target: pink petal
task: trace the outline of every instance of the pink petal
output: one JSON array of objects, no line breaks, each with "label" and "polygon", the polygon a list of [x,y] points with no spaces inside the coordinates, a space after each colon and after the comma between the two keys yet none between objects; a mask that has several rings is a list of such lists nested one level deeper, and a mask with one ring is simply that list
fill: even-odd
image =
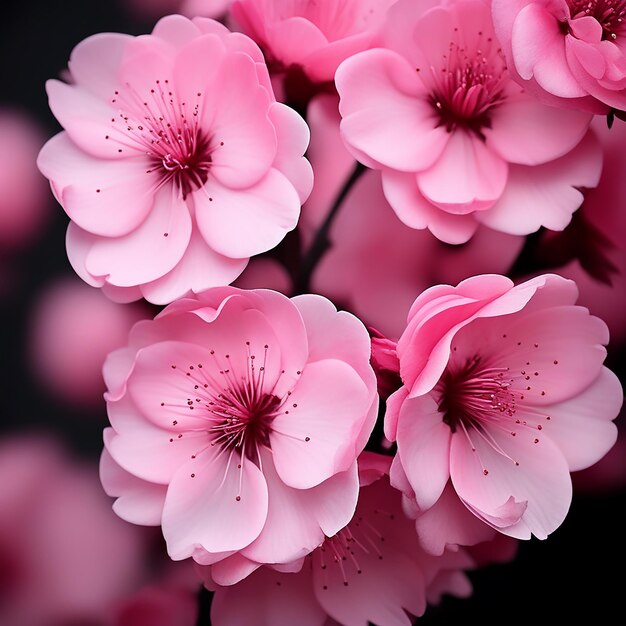
[{"label": "pink petal", "polygon": [[269,568],[262,568],[235,586],[217,589],[211,607],[211,622],[223,626],[240,626],[244,625],[269,626],[325,626],[327,615],[320,607],[312,591],[311,568],[304,568],[302,573],[296,575],[279,573]]},{"label": "pink petal", "polygon": [[434,205],[425,198],[419,190],[415,176],[407,173],[385,170],[382,175],[383,187],[385,196],[401,221],[409,227],[419,229],[428,228],[435,237],[442,241],[452,244],[459,244],[467,242],[479,226],[474,215],[453,214]]},{"label": "pink petal", "polygon": [[447,548],[457,546],[471,546],[493,538],[495,531],[469,511],[459,498],[449,482],[438,501],[426,511],[420,513],[415,523],[421,546],[432,555],[442,555]]},{"label": "pink petal", "polygon": [[82,150],[91,156],[108,159],[118,159],[141,154],[140,149],[128,148],[120,150],[120,145],[129,143],[127,136],[113,125],[113,120],[118,119],[119,112],[100,98],[84,89],[78,86],[68,85],[56,80],[47,80],[46,87],[50,108],[59,122],[67,132],[73,142]]},{"label": "pink petal", "polygon": [[152,208],[157,179],[146,172],[150,167],[150,161],[142,156],[130,159],[108,160],[92,157],[77,148],[66,133],[60,133],[47,142],[38,157],[38,165],[43,174],[53,182],[61,203],[69,216],[80,228],[96,235],[116,237],[128,234],[143,222]]},{"label": "pink petal", "polygon": [[209,245],[219,253],[235,258],[246,258],[273,248],[296,226],[300,210],[300,200],[294,188],[284,175],[277,170],[271,168],[266,176],[257,184],[247,189],[233,190],[210,179],[206,186],[194,194],[198,227],[202,235]]},{"label": "pink petal", "polygon": [[[202,386],[208,381],[212,393],[214,392],[212,378],[216,368],[207,348],[199,345],[174,341],[162,341],[141,349],[137,353],[133,370],[128,379],[127,385],[128,393],[145,418],[157,426],[178,434],[190,431],[206,432],[210,422],[207,421],[206,394],[201,392],[195,392],[194,386]],[[198,403],[195,399],[197,395],[202,395],[202,402]]]},{"label": "pink petal", "polygon": [[199,37],[200,31],[194,22],[179,15],[169,15],[159,20],[154,27],[152,31],[152,36],[157,37],[178,48],[180,48],[189,42]]},{"label": "pink petal", "polygon": [[145,481],[167,485],[175,473],[196,454],[209,445],[209,440],[206,433],[187,433],[179,439],[178,432],[165,430],[156,426],[151,422],[142,417],[138,410],[127,397],[120,401],[107,403],[109,418],[116,434],[107,438],[107,448],[112,457],[124,470]]},{"label": "pink petal", "polygon": [[568,66],[565,54],[565,36],[561,33],[559,23],[555,16],[537,2],[530,2],[518,13],[512,28],[511,41],[512,51],[515,67],[523,79],[528,80],[534,76],[540,86],[550,93],[563,98],[575,98],[585,96],[586,92],[578,83]]},{"label": "pink petal", "polygon": [[88,284],[94,287],[101,287],[105,282],[105,276],[93,276],[87,271],[86,264],[87,257],[93,245],[98,239],[98,237],[81,229],[74,222],[69,223],[66,235],[66,248],[69,262],[78,276]]},{"label": "pink petal", "polygon": [[602,168],[602,155],[601,148],[593,133],[589,132],[581,142],[569,153],[557,160],[534,167],[518,166],[511,166],[506,188],[497,203],[488,210],[476,215],[477,220],[492,228],[511,234],[526,234],[534,232],[543,226],[552,230],[562,230],[569,224],[572,215],[581,205],[584,199],[580,188],[593,188],[598,184]]},{"label": "pink petal", "polygon": [[508,162],[526,165],[535,165],[553,160],[566,154],[576,146],[587,132],[592,116],[585,112],[547,106],[519,91],[517,95],[511,94],[503,104],[495,109],[491,118],[491,128],[484,128],[487,144]]},{"label": "pink petal", "polygon": [[402,57],[391,51],[377,49],[364,52],[347,59],[339,68],[336,75],[337,88],[341,97],[340,110],[342,116],[341,131],[347,144],[366,154],[384,166],[407,172],[425,169],[436,161],[447,143],[448,134],[443,127],[437,127],[435,116],[432,108],[421,92],[421,83],[415,78],[415,72]]},{"label": "pink petal", "polygon": [[602,40],[603,32],[602,25],[596,18],[591,15],[581,17],[569,20],[568,25],[572,35],[576,38],[589,43],[598,43]]},{"label": "pink petal", "polygon": [[215,96],[210,127],[212,136],[212,144],[215,148],[211,155],[212,161],[211,172],[223,186],[233,189],[243,189],[259,183],[269,170],[276,155],[277,147],[276,132],[269,118],[270,96],[265,88],[259,84],[255,62],[245,54],[229,54],[222,63],[212,89],[219,85],[219,97]]},{"label": "pink petal", "polygon": [[[511,290],[512,284],[508,278],[495,275],[481,275],[460,282],[456,289],[444,286],[436,286],[425,292],[417,299],[409,314],[409,323],[398,343],[398,355],[400,359],[401,376],[406,386],[410,388],[410,395],[414,397],[430,391],[439,379],[444,370],[449,358],[451,340],[455,333],[469,322],[481,309]],[[519,309],[533,296],[529,294],[526,299],[520,298]]]},{"label": "pink petal", "polygon": [[268,491],[264,476],[255,464],[248,460],[240,458],[236,451],[224,452],[209,446],[206,450],[182,467],[173,477],[169,485],[163,513],[162,526],[170,557],[175,560],[181,560],[192,555],[197,546],[212,553],[239,550],[250,544],[260,533],[266,520],[268,508]]},{"label": "pink petal", "polygon": [[[462,130],[452,133],[444,151],[431,168],[417,175],[418,187],[425,197],[441,208],[453,214],[465,214],[487,208],[499,198],[505,188],[508,170],[507,163],[503,160],[476,137]],[[452,176],[456,184],[449,184]]]},{"label": "pink petal", "polygon": [[344,362],[333,358],[307,364],[287,403],[289,413],[279,414],[273,422],[270,437],[277,473],[286,484],[297,489],[306,489],[316,486],[336,473],[347,470],[360,450],[355,450],[355,440],[359,434],[371,404],[370,392],[356,371]]},{"label": "pink petal", "polygon": [[[463,343],[465,334],[479,333],[483,338],[488,334],[495,339],[491,349],[491,366],[496,367],[506,364],[517,381],[516,386],[524,391],[524,406],[547,405],[567,400],[579,394],[595,381],[601,370],[606,354],[605,345],[608,341],[608,331],[605,323],[597,317],[591,316],[585,307],[566,305],[529,312],[524,311],[510,316],[485,333],[489,320],[478,320],[455,338],[455,344],[459,350],[464,350]],[[498,332],[505,327],[506,339]]]},{"label": "pink petal", "polygon": [[114,92],[119,86],[119,68],[124,54],[124,50],[128,43],[134,38],[130,35],[118,33],[100,33],[87,38],[78,44],[72,51],[69,62],[69,67],[72,77],[76,84],[88,90],[101,98],[107,99],[111,98]]},{"label": "pink petal", "polygon": [[157,304],[167,304],[191,292],[198,293],[210,288],[231,283],[242,273],[247,264],[248,259],[234,259],[221,255],[208,246],[198,231],[194,230],[191,235],[189,244],[181,260],[172,270],[162,277],[141,286],[141,293],[150,302]]},{"label": "pink petal", "polygon": [[597,46],[580,41],[572,37],[568,37],[567,42],[567,54],[574,56],[584,71],[593,79],[597,80],[603,77],[607,69],[606,60]]},{"label": "pink petal", "polygon": [[135,360],[135,352],[132,348],[124,347],[109,353],[104,362],[102,369],[104,381],[107,388],[104,397],[106,401],[117,401],[125,394],[126,388],[126,380],[133,368]]},{"label": "pink petal", "polygon": [[215,584],[224,586],[233,585],[244,579],[255,571],[261,566],[258,562],[251,561],[239,553],[236,553],[212,565],[210,572],[210,578]]},{"label": "pink petal", "polygon": [[413,490],[417,505],[423,510],[432,507],[440,496],[449,478],[450,458],[449,459],[451,432],[450,427],[444,423],[436,403],[432,397],[428,395],[406,400],[401,408],[397,432],[398,452],[402,465]]},{"label": "pink petal", "polygon": [[[187,109],[187,115],[193,115],[193,110],[197,104],[199,108],[195,121],[197,121],[201,130],[208,134],[214,111],[215,101],[218,97],[214,86],[220,81],[219,72],[225,57],[225,45],[217,35],[197,36],[186,43],[179,50],[174,59],[173,80],[174,92],[179,103],[185,103],[185,107],[194,107]],[[186,28],[190,28],[198,32],[197,26],[185,19]],[[175,24],[171,21],[161,20],[160,24],[166,25],[170,28]]]},{"label": "pink petal", "polygon": [[328,46],[328,40],[314,23],[303,17],[297,16],[267,24],[267,38],[270,43],[272,56],[285,65],[300,64],[305,57],[316,50]]},{"label": "pink petal", "polygon": [[584,391],[570,400],[543,408],[543,412],[550,417],[549,421],[535,417],[532,423],[541,423],[544,432],[559,448],[568,462],[571,471],[582,470],[597,462],[611,449],[617,439],[617,428],[612,421],[618,415],[624,399],[623,390],[618,378],[604,366],[597,379]]},{"label": "pink petal", "polygon": [[[160,526],[163,506],[167,489],[165,485],[157,484],[144,481],[123,470],[113,459],[105,448],[102,453],[100,461],[100,478],[107,495],[117,498],[113,505],[113,509],[119,517],[133,524],[152,526]],[[105,439],[108,433],[112,433],[112,429],[105,429]]]},{"label": "pink petal", "polygon": [[190,239],[192,226],[188,208],[182,198],[177,197],[172,188],[164,187],[156,196],[152,210],[146,219],[137,229],[122,237],[111,239],[96,239],[86,259],[86,267],[90,274],[97,276],[107,276],[108,282],[118,286],[132,286],[159,278],[168,272],[179,262],[187,248]]},{"label": "pink petal", "polygon": [[277,473],[272,456],[268,451],[261,451],[262,465],[268,488],[269,498],[269,505],[266,525],[257,539],[243,550],[243,555],[254,561],[268,563],[286,563],[305,556],[324,541],[325,535],[332,536],[349,523],[355,511],[359,490],[357,466],[354,462],[348,471],[336,474],[324,482],[310,489],[294,489],[285,484]]},{"label": "pink petal", "polygon": [[356,445],[357,452],[364,448],[370,436],[378,414],[378,398],[376,377],[370,364],[371,342],[368,333],[360,320],[346,311],[338,311],[330,301],[320,296],[310,294],[298,296],[292,299],[302,316],[307,332],[309,347],[308,363],[325,359],[338,359],[348,364],[356,371],[368,387],[370,394],[370,408]]},{"label": "pink petal", "polygon": [[[568,465],[560,451],[548,437],[535,437],[535,432],[521,430],[515,438],[507,432],[494,428],[488,430],[488,435],[506,455],[498,451],[475,432],[471,431],[471,444],[463,433],[458,432],[453,435],[451,449],[451,476],[454,487],[461,498],[473,509],[492,523],[498,519],[500,532],[518,538],[529,538],[531,533],[543,540],[561,524],[569,509],[572,491]],[[516,503],[528,503],[514,518],[508,518],[513,498]],[[519,521],[514,520],[521,514]]]},{"label": "pink petal", "polygon": [[269,117],[274,126],[277,135],[278,145],[276,156],[272,166],[285,175],[295,188],[298,193],[301,205],[306,201],[313,187],[313,172],[310,164],[303,156],[309,144],[310,132],[306,122],[292,109],[280,103],[275,103],[270,106]]},{"label": "pink petal", "polygon": [[404,386],[403,386],[388,397],[386,405],[386,410],[384,418],[384,431],[386,438],[390,441],[395,441],[397,437],[398,422],[401,409],[408,395],[408,389]]}]

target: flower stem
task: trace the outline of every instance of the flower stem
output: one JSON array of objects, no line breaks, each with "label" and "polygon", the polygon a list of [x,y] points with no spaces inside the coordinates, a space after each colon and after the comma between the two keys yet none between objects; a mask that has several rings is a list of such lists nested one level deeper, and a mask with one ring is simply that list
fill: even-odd
[{"label": "flower stem", "polygon": [[340,190],[329,212],[324,221],[319,228],[311,245],[306,253],[302,257],[297,275],[294,281],[294,290],[296,294],[308,293],[310,290],[310,280],[313,272],[321,258],[330,246],[329,234],[330,228],[341,206],[354,185],[367,168],[360,163],[356,163],[355,168]]}]

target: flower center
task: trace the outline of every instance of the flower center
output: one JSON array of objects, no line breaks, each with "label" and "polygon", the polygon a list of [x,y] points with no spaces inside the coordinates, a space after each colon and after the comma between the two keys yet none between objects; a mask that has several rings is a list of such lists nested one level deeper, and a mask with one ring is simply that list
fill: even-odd
[{"label": "flower center", "polygon": [[570,8],[570,14],[572,19],[588,16],[595,18],[603,28],[602,40],[615,40],[619,35],[624,35],[624,19],[626,19],[626,0],[568,0],[568,4]]},{"label": "flower center", "polygon": [[447,368],[435,390],[440,394],[439,409],[443,414],[443,420],[455,433],[457,428],[480,427],[487,423],[500,420],[504,417],[514,418],[516,411],[516,404],[520,394],[511,389],[514,379],[510,376],[508,368],[488,368],[484,367],[479,356],[474,356],[458,369]]},{"label": "flower center", "polygon": [[[202,92],[196,93],[194,102],[181,101],[170,88],[170,80],[155,80],[154,86],[143,96],[129,84],[121,91],[115,91],[110,103],[119,108],[118,116],[111,119],[112,127],[125,137],[119,141],[118,153],[122,153],[127,149],[144,152],[149,158],[150,166],[145,172],[149,174],[157,173],[159,187],[167,183],[173,184],[184,196],[206,184],[212,161],[211,155],[217,145],[215,140],[202,131],[199,125],[200,105]],[[113,139],[108,134],[105,139]]]},{"label": "flower center", "polygon": [[425,81],[430,84],[430,93],[429,100],[439,120],[439,125],[445,127],[448,132],[453,132],[459,127],[467,129],[482,137],[482,129],[491,125],[491,112],[504,100],[504,86],[507,76],[504,56],[491,37],[479,32],[476,42],[470,47],[451,41],[447,55],[443,55],[441,67],[431,67],[429,75],[425,76]]}]

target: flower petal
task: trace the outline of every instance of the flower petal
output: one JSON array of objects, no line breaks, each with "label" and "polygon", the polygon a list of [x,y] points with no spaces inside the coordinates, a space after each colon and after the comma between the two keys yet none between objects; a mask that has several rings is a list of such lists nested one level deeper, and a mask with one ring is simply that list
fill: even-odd
[{"label": "flower petal", "polygon": [[136,229],[123,237],[113,238],[100,238],[94,241],[86,260],[86,267],[89,273],[98,276],[107,276],[108,282],[121,287],[128,287],[154,280],[169,272],[181,259],[189,243],[192,227],[189,211],[183,199],[176,196],[172,188],[165,187],[156,195],[153,208],[143,223]]},{"label": "flower petal", "polygon": [[240,550],[251,543],[260,533],[266,520],[268,507],[268,492],[266,482],[259,468],[249,460],[242,459],[236,451],[223,451],[210,447],[179,469],[170,482],[163,512],[162,528],[170,557],[175,560],[181,560],[191,556],[197,546],[211,553]]},{"label": "flower petal", "polygon": [[[450,213],[462,215],[490,207],[501,195],[506,185],[508,169],[507,163],[503,159],[490,149],[478,138],[462,130],[451,133],[445,149],[439,158],[430,169],[418,173],[417,180],[419,189],[428,200]],[[454,184],[449,183],[454,178]]]},{"label": "flower petal", "polygon": [[219,253],[232,258],[246,258],[266,251],[276,246],[288,232],[295,228],[300,213],[300,200],[293,186],[283,174],[272,168],[260,182],[246,189],[236,190],[223,186],[216,180],[210,179],[206,186],[194,194],[197,224],[202,235],[209,245]]},{"label": "flower petal", "polygon": [[266,525],[256,540],[243,550],[243,555],[254,561],[266,563],[286,563],[305,556],[320,544],[326,536],[332,536],[348,524],[354,515],[359,491],[357,466],[354,462],[348,471],[338,473],[322,483],[310,489],[294,489],[283,482],[276,470],[272,456],[268,451],[262,450],[261,455],[263,471],[267,482],[269,497],[269,505]]},{"label": "flower petal", "polygon": [[288,409],[274,419],[270,436],[276,470],[283,481],[289,486],[300,489],[307,489],[315,486],[337,473],[348,469],[358,453],[355,441],[360,433],[371,403],[370,392],[356,371],[345,362],[333,359],[326,359],[307,364],[286,405]]},{"label": "flower petal", "polygon": [[129,159],[107,160],[93,157],[78,148],[63,131],[48,141],[39,154],[38,165],[42,173],[52,181],[60,202],[69,216],[80,228],[96,235],[116,237],[128,234],[142,223],[152,208],[157,179],[146,172],[150,167],[149,159],[142,157]]},{"label": "flower petal", "polygon": [[[451,453],[451,477],[455,490],[466,503],[493,525],[498,521],[497,529],[505,534],[519,538],[529,538],[531,533],[543,540],[560,525],[566,516],[571,501],[572,489],[567,462],[555,444],[547,437],[536,437],[532,430],[521,431],[514,437],[501,429],[490,428],[486,437],[482,437],[473,430],[468,437],[458,431],[452,436]],[[518,507],[518,512],[513,515],[513,500],[520,504],[527,503],[525,507]]]},{"label": "flower petal", "polygon": [[425,169],[434,163],[446,146],[448,135],[444,128],[438,125],[433,109],[421,92],[421,83],[416,79],[415,72],[401,56],[389,50],[376,49],[360,53],[344,61],[336,73],[336,84],[340,95],[341,131],[347,144],[370,157],[384,166],[407,172]]},{"label": "flower petal", "polygon": [[414,494],[418,506],[423,510],[430,508],[440,497],[450,475],[450,449],[451,429],[443,420],[443,416],[439,411],[436,403],[431,396],[425,395],[417,398],[407,399],[402,406],[398,423],[397,439],[399,457]]}]

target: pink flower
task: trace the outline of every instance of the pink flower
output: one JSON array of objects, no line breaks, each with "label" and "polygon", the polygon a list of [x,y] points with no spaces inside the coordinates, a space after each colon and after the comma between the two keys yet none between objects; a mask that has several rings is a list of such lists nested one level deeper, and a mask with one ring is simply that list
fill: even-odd
[{"label": "pink flower", "polygon": [[428,229],[445,243],[467,242],[481,223],[505,233],[524,235],[543,227],[562,231],[583,199],[578,187],[595,187],[601,170],[601,152],[593,136],[586,134],[591,116],[580,111],[555,109],[537,102],[510,78],[503,55],[496,43],[488,4],[481,0],[465,0],[443,5],[401,0],[389,10],[384,35],[385,48],[369,50],[347,59],[337,71],[336,82],[340,96],[341,132],[352,153],[365,165],[382,171],[385,195],[401,220],[411,228]]},{"label": "pink flower", "polygon": [[[404,387],[389,398],[385,424],[387,438],[397,440],[398,448],[391,480],[413,500],[418,530],[431,552],[438,553],[448,544],[476,543],[485,539],[476,520],[515,538],[546,537],[562,523],[571,502],[571,482],[569,472],[590,466],[606,454],[616,440],[615,419],[624,397],[616,376],[603,365],[608,334],[605,323],[574,303],[578,294],[574,282],[549,274],[515,286],[503,276],[485,275],[469,279],[454,287],[439,284],[416,298],[397,349]],[[475,516],[473,527],[466,521]]]},{"label": "pink flower", "polygon": [[208,19],[187,20],[179,15],[161,19],[151,35],[136,37],[119,34],[101,34],[88,38],[76,47],[70,59],[72,85],[53,80],[47,85],[51,108],[66,130],[49,140],[39,156],[39,167],[50,180],[55,195],[72,220],[67,235],[68,256],[75,270],[89,285],[102,286],[113,299],[130,300],[143,296],[154,303],[167,303],[187,293],[230,283],[241,273],[250,257],[276,246],[297,223],[301,202],[307,198],[312,182],[310,166],[302,156],[308,142],[308,130],[302,119],[292,110],[275,101],[260,50],[250,39]]},{"label": "pink flower", "polygon": [[102,624],[113,603],[132,590],[144,576],[145,536],[138,529],[124,523],[111,512],[109,504],[99,484],[95,468],[82,467],[69,460],[56,443],[42,437],[14,437],[0,442],[0,623],[7,626],[58,626],[66,624]]},{"label": "pink flower", "polygon": [[287,563],[307,554],[328,535],[333,535],[352,518],[358,493],[356,457],[366,443],[376,418],[378,402],[375,377],[369,364],[370,342],[364,326],[350,314],[336,311],[330,302],[318,296],[300,296],[291,300],[276,292],[262,290],[246,292],[231,287],[210,289],[194,299],[180,300],[166,308],[154,321],[140,322],[131,333],[129,346],[111,354],[103,370],[108,387],[107,404],[112,427],[106,430],[101,475],[108,494],[118,497],[114,507],[119,516],[138,524],[161,525],[169,553],[174,560],[192,557],[202,564],[219,563],[225,577],[246,568],[248,563]]},{"label": "pink flower", "polygon": [[127,0],[127,4],[130,5],[131,10],[139,15],[148,19],[158,18],[173,13],[177,13],[190,18],[201,16],[216,19],[223,17],[229,9],[232,0]]},{"label": "pink flower", "polygon": [[[347,307],[368,325],[372,326],[396,340],[405,328],[407,315],[416,294],[437,283],[455,283],[474,274],[491,272],[504,273],[510,268],[521,249],[524,241],[522,237],[497,232],[483,226],[479,227],[471,240],[463,246],[452,247],[442,243],[428,231],[415,231],[399,221],[384,196],[380,173],[367,171],[356,184],[339,211],[330,231],[331,247],[321,260],[313,275],[312,285],[314,290]],[[307,215],[305,206],[303,218]],[[302,219],[298,228],[304,225]]]},{"label": "pink flower", "polygon": [[12,249],[23,245],[33,238],[45,226],[48,216],[47,212],[48,206],[45,181],[37,170],[35,163],[37,154],[43,143],[43,134],[31,119],[16,111],[0,109],[0,144],[3,148],[0,152],[0,249]]},{"label": "pink flower", "polygon": [[286,69],[297,65],[313,83],[321,83],[333,80],[336,69],[343,60],[356,53],[368,49],[374,41],[377,32],[384,20],[387,9],[393,4],[393,0],[326,0],[318,2],[307,0],[234,0],[231,11],[233,16],[247,34],[254,38],[265,51],[270,64]]},{"label": "pink flower", "polygon": [[492,6],[496,32],[501,42],[509,66],[520,84],[546,101],[558,106],[575,107],[595,113],[606,113],[610,107],[626,110],[626,50],[624,46],[626,5],[623,0],[492,0]]},{"label": "pink flower", "polygon": [[105,388],[102,379],[102,366],[108,353],[124,345],[134,323],[148,315],[136,305],[122,305],[111,302],[101,292],[75,280],[62,280],[47,287],[40,295],[33,313],[29,343],[29,359],[35,373],[44,385],[59,397],[73,403],[100,406]]},{"label": "pink flower", "polygon": [[262,568],[240,583],[229,587],[215,587],[207,573],[208,586],[216,589],[211,612],[212,623],[216,626],[238,626],[242,624],[254,624],[258,626],[324,626],[327,622],[354,625],[372,622],[380,626],[408,626],[412,623],[409,617],[422,615],[426,607],[426,596],[432,594],[434,601],[443,593],[467,596],[471,591],[470,583],[462,572],[474,563],[463,550],[433,557],[421,549],[411,521],[402,513],[400,493],[391,487],[388,480],[389,458],[365,452],[359,460],[362,487],[355,516],[347,526],[328,539],[300,564],[298,573],[282,573],[269,568]]}]

